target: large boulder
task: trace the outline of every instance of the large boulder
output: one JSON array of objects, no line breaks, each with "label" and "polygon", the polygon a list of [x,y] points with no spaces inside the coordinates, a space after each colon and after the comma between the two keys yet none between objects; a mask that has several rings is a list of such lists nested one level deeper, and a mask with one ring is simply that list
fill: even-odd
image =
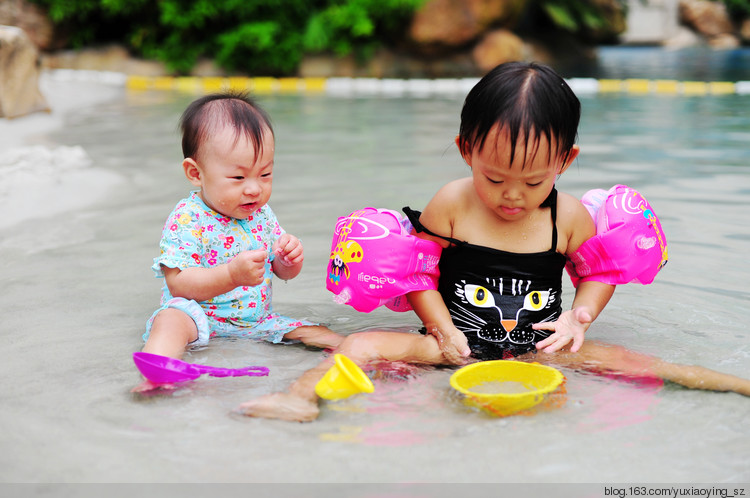
[{"label": "large boulder", "polygon": [[[100,71],[107,71],[148,76],[155,76],[167,74],[167,69],[163,63],[156,61],[151,61],[132,57],[125,47],[118,45],[107,45],[104,46],[74,50],[59,51],[51,54],[46,54],[43,58],[43,68],[48,69],[70,69]],[[213,76],[217,73],[209,74],[201,63],[200,68],[203,73],[193,75],[200,76]]]},{"label": "large boulder", "polygon": [[54,26],[47,14],[46,10],[39,6],[24,0],[0,0],[0,25],[15,26],[24,30],[36,47],[43,51],[49,50],[53,50],[61,48],[63,41],[56,38],[56,34]]},{"label": "large boulder", "polygon": [[528,0],[428,0],[414,15],[408,31],[408,41],[423,53],[439,52],[463,47],[474,42],[486,31],[493,26],[501,25],[507,28],[513,26]]},{"label": "large boulder", "polygon": [[483,74],[488,72],[496,66],[502,63],[521,60],[523,59],[524,51],[523,41],[513,33],[507,30],[501,29],[488,32],[474,48],[472,52],[473,59],[476,65]]},{"label": "large boulder", "polygon": [[743,43],[750,44],[750,18],[742,20],[739,32],[740,37]]},{"label": "large boulder", "polygon": [[21,28],[10,26],[0,26],[0,117],[13,118],[40,111],[50,111],[47,103],[39,89],[39,55],[37,49],[26,34]]},{"label": "large boulder", "polygon": [[707,40],[709,44],[717,48],[735,48],[738,44],[735,27],[731,20],[726,7],[723,3],[706,0],[680,0],[678,12],[681,22],[697,32]]}]

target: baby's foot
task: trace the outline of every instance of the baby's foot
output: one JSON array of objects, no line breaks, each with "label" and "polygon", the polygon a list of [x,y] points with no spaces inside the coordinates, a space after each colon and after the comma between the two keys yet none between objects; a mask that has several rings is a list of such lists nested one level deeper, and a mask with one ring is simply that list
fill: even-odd
[{"label": "baby's foot", "polygon": [[172,391],[178,388],[173,384],[163,384],[165,383],[158,384],[151,381],[146,378],[142,383],[132,388],[131,391],[132,393],[145,394],[150,394],[155,392],[159,390]]},{"label": "baby's foot", "polygon": [[307,422],[315,420],[319,413],[319,409],[316,403],[288,393],[273,393],[244,403],[239,406],[237,411],[246,416],[276,419],[291,421]]}]

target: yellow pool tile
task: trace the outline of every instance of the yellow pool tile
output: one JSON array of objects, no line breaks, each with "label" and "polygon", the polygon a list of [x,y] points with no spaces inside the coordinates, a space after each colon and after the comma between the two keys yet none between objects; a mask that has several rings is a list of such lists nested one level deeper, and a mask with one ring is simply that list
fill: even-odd
[{"label": "yellow pool tile", "polygon": [[708,91],[708,84],[704,82],[698,81],[686,81],[682,83],[682,90],[683,94],[688,95],[705,95]]},{"label": "yellow pool tile", "polygon": [[603,79],[599,81],[599,91],[604,93],[611,92],[618,92],[622,91],[623,85],[622,80],[608,79]]},{"label": "yellow pool tile", "polygon": [[145,90],[151,87],[152,82],[152,78],[141,76],[129,76],[127,79],[127,88],[137,90]]},{"label": "yellow pool tile", "polygon": [[710,92],[713,94],[734,94],[736,91],[736,85],[732,82],[712,82],[709,84]]},{"label": "yellow pool tile", "polygon": [[202,79],[203,89],[208,92],[215,92],[222,91],[225,87],[226,82],[225,78],[217,77],[206,77]]},{"label": "yellow pool tile", "polygon": [[240,91],[242,92],[250,90],[251,82],[250,78],[246,77],[231,77],[227,79],[228,88],[235,91]]},{"label": "yellow pool tile", "polygon": [[675,80],[655,80],[654,86],[656,93],[667,94],[675,94],[679,93],[679,82]]},{"label": "yellow pool tile", "polygon": [[645,79],[629,79],[625,81],[625,86],[628,92],[633,93],[649,93],[650,89],[650,81]]},{"label": "yellow pool tile", "polygon": [[180,77],[175,80],[175,86],[178,91],[189,93],[197,93],[200,89],[200,79],[195,77]]},{"label": "yellow pool tile", "polygon": [[275,91],[276,85],[277,82],[275,78],[267,77],[255,77],[251,79],[252,85],[252,91],[259,93],[271,93]]},{"label": "yellow pool tile", "polygon": [[306,92],[323,92],[326,90],[327,80],[326,78],[317,78],[310,77],[302,79],[302,84]]}]

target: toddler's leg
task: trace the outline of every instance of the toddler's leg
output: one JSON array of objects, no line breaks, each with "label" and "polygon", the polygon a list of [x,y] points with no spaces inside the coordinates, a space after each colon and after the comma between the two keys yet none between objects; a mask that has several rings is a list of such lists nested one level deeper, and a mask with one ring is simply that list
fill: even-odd
[{"label": "toddler's leg", "polygon": [[302,326],[284,335],[284,338],[292,340],[298,340],[308,345],[325,349],[333,349],[339,347],[343,341],[345,337],[323,326]]},{"label": "toddler's leg", "polygon": [[562,351],[549,356],[547,362],[575,368],[583,368],[588,370],[634,376],[640,376],[660,378],[694,389],[721,391],[730,391],[745,395],[750,397],[750,380],[719,372],[698,366],[686,365],[671,363],[655,357],[630,351],[623,347],[601,343],[596,341],[587,341],[577,353]]},{"label": "toddler's leg", "polygon": [[[429,364],[437,364],[445,362],[436,340],[433,336],[407,333],[375,331],[358,333],[347,336],[335,352],[344,354],[360,366],[379,360]],[[314,420],[319,414],[318,397],[314,390],[317,383],[334,363],[332,355],[319,365],[307,371],[292,384],[287,393],[275,393],[244,403],[239,407],[239,411],[248,416],[261,417],[303,422]]]}]

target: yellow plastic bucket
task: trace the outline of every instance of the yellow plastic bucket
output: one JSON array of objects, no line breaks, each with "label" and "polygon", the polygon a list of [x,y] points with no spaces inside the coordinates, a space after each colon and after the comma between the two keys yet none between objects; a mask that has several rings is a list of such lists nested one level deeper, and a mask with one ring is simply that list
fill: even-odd
[{"label": "yellow plastic bucket", "polygon": [[335,354],[334,359],[335,363],[326,373],[322,379],[316,384],[315,389],[316,394],[320,397],[329,400],[339,400],[361,392],[370,393],[374,392],[374,387],[368,376],[351,360],[347,357],[341,354]]},{"label": "yellow plastic bucket", "polygon": [[541,402],[547,394],[555,390],[564,380],[562,373],[554,368],[539,364],[505,360],[494,360],[471,364],[460,369],[451,376],[450,383],[452,387],[466,396],[465,403],[478,407],[491,414],[498,416],[506,416],[531,408]]}]

